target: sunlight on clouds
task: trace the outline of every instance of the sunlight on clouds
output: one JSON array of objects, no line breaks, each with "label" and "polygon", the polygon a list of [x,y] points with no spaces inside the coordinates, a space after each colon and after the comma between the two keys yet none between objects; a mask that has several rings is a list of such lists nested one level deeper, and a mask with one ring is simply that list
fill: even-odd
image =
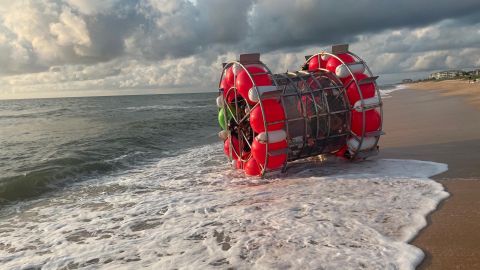
[{"label": "sunlight on clouds", "polygon": [[[161,91],[173,91],[180,88],[195,91],[215,91],[222,63],[237,58],[241,52],[262,52],[262,60],[275,72],[298,69],[306,56],[336,43],[349,42],[352,50],[365,59],[376,74],[480,66],[479,54],[480,34],[480,16],[473,16],[480,7],[480,1],[466,0],[453,6],[446,0],[437,0],[435,4],[405,0],[402,6],[394,10],[387,4],[359,3],[353,0],[347,3],[350,8],[342,8],[336,1],[305,0],[294,2],[283,0],[244,0],[234,1],[212,0],[104,0],[34,0],[14,1],[0,0],[0,98],[5,94],[56,92],[60,95],[82,91],[123,91],[127,89],[142,92],[152,88]],[[411,6],[415,6],[417,16],[412,17]]]},{"label": "sunlight on clouds", "polygon": [[193,92],[215,91],[218,78],[218,70],[221,66],[220,56],[215,62],[210,63],[200,58],[191,57],[181,59],[167,60],[157,63],[144,63],[130,59],[120,59],[94,65],[68,65],[51,67],[48,71],[29,74],[6,76],[0,78],[0,97],[8,95],[13,91],[17,93],[34,92],[55,88],[60,95],[66,95],[65,91],[76,91],[107,90],[118,89],[120,94],[124,90],[162,89],[189,88]]},{"label": "sunlight on clouds", "polygon": [[91,42],[85,21],[79,16],[74,15],[69,8],[64,8],[59,18],[61,22],[50,24],[50,32],[57,38],[58,44],[62,46],[75,45],[79,45],[90,46]]}]

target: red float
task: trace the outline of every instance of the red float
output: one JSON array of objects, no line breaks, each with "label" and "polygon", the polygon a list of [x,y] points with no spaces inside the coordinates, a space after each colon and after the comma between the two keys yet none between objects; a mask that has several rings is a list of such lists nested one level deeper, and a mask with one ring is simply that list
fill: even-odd
[{"label": "red float", "polygon": [[[319,68],[325,68],[326,62],[326,61],[322,59],[320,55],[315,55],[315,56],[311,58],[308,64],[308,70],[310,71],[314,71],[318,69]],[[320,63],[319,61],[320,59]]]},{"label": "red float", "polygon": [[250,158],[245,164],[244,168],[246,175],[251,176],[260,176],[262,172],[261,168],[257,162],[254,158]]},{"label": "red float", "polygon": [[[347,95],[351,106],[353,106],[359,99],[360,101],[360,95],[355,83],[351,82],[347,88]],[[371,83],[363,84],[359,85],[360,90],[362,94],[363,99],[371,98],[376,95],[375,94],[375,86],[373,82],[369,82]],[[361,73],[362,74],[356,74],[354,75],[357,81],[359,81],[369,77],[365,74]],[[346,84],[352,80],[352,76],[348,76],[344,81],[344,84]]]},{"label": "red float", "polygon": [[[330,71],[331,72],[335,73],[337,66],[340,66],[338,65],[342,64],[338,59],[334,57],[330,57],[327,61],[326,65],[326,69]],[[347,63],[351,63],[355,62],[355,59],[350,55],[346,53],[342,53],[344,54],[340,54],[336,55],[344,62]]]},{"label": "red float", "polygon": [[[261,143],[255,138],[252,145],[252,154],[255,160],[260,164],[265,164],[266,154],[266,144]],[[287,158],[287,154],[281,154],[277,155],[269,155],[268,160],[266,167],[269,169],[276,169],[282,166],[285,162]],[[268,150],[271,154],[272,151],[288,148],[287,140],[282,141],[268,144]]]},{"label": "red float", "polygon": [[348,150],[348,149],[347,145],[344,145],[343,147],[339,149],[337,153],[335,154],[336,156],[341,158],[345,158],[345,155]]},{"label": "red float", "polygon": [[[230,137],[228,138],[230,139],[225,140],[224,145],[224,151],[225,155],[229,156],[232,158],[232,159],[237,160],[238,158],[237,152],[238,154],[239,152],[239,144],[238,139],[234,136]],[[230,140],[234,148],[232,150],[232,155],[230,156],[230,142]]]},{"label": "red float", "polygon": [[250,79],[250,75],[254,81],[256,86],[268,86],[273,84],[268,74],[263,74],[267,72],[265,68],[255,65],[251,66],[247,66],[248,73],[243,68],[239,73],[236,78],[235,84],[238,91],[241,96],[248,101],[249,104],[253,105],[257,102],[252,101],[248,96],[248,91],[252,88],[253,84],[252,79]]},{"label": "red float", "polygon": [[[365,117],[366,121],[365,128],[365,132],[372,132],[378,130],[380,126],[381,122],[381,118],[379,113],[375,110],[367,110],[369,111],[365,111]],[[362,112],[358,112],[354,110],[352,112],[351,129],[353,132],[359,136],[363,135],[362,134],[363,117]]]},{"label": "red float", "polygon": [[233,86],[235,81],[235,76],[233,68],[233,66],[231,66],[226,70],[224,78],[225,78],[227,84],[230,84],[228,85]]},{"label": "red float", "polygon": [[242,169],[242,166],[244,162],[243,162],[240,160],[235,160],[235,168],[238,169]]},{"label": "red float", "polygon": [[[285,115],[284,110],[279,101],[270,99],[262,101],[263,109],[264,107],[265,116],[268,128],[266,130],[271,131],[282,129],[284,126],[284,122],[275,123],[275,124],[268,125],[268,123],[272,123],[285,120]],[[251,111],[250,116],[250,124],[252,128],[256,133],[260,133],[265,131],[264,120],[262,114],[261,106],[257,106]]]},{"label": "red float", "polygon": [[226,78],[223,78],[220,85],[220,88],[223,88],[224,94],[224,98],[228,103],[232,103],[234,101],[235,97],[235,90],[230,88],[234,85],[228,83]]}]

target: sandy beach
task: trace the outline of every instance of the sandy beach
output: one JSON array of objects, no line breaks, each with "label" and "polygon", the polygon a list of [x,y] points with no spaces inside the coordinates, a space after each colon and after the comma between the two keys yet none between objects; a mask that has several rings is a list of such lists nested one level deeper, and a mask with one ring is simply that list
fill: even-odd
[{"label": "sandy beach", "polygon": [[480,105],[480,91],[475,92],[480,85],[470,85],[455,81],[443,81],[408,84],[405,90],[394,92],[391,98],[385,99],[384,114],[384,129],[387,135],[382,138],[382,148],[380,158],[398,158],[436,161],[448,164],[449,170],[442,174],[435,176],[434,179],[441,183],[450,194],[428,218],[429,225],[411,242],[425,251],[426,257],[418,269],[480,269],[480,201],[480,168],[478,159],[480,147]]},{"label": "sandy beach", "polygon": [[444,80],[440,81],[432,81],[412,83],[407,85],[408,89],[421,90],[434,90],[441,91],[442,95],[449,96],[463,96],[467,97],[469,102],[478,109],[480,109],[480,83],[471,83],[467,80]]}]

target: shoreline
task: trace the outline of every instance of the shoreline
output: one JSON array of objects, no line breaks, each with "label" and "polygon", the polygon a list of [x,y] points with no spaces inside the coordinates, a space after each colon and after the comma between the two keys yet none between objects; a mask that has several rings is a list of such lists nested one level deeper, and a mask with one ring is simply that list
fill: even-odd
[{"label": "shoreline", "polygon": [[[427,225],[414,237],[410,243],[422,249],[425,255],[424,259],[417,267],[417,269],[480,269],[480,235],[478,222],[480,203],[477,199],[480,186],[479,179],[447,179],[439,180],[433,179],[443,185],[445,190],[450,196],[441,201],[435,210],[430,213],[427,217]],[[459,227],[457,217],[461,217],[461,224]]]},{"label": "shoreline", "polygon": [[[480,196],[480,180],[480,168],[478,168],[478,153],[473,149],[480,149],[480,126],[477,121],[480,117],[480,110],[465,103],[465,95],[447,93],[443,90],[428,89],[410,90],[412,84],[406,84],[404,89],[391,93],[392,97],[384,100],[384,119],[386,136],[382,137],[381,144],[380,158],[394,158],[424,160],[439,162],[448,164],[449,170],[431,178],[443,185],[450,196],[439,203],[436,209],[427,215],[427,224],[409,243],[422,249],[425,256],[417,269],[469,269],[480,268],[480,209],[480,203],[474,200]],[[475,98],[475,94],[468,94]]]}]

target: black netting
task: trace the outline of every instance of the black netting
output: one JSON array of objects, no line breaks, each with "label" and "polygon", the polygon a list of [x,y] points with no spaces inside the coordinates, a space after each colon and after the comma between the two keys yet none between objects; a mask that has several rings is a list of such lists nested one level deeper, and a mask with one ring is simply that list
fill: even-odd
[{"label": "black netting", "polygon": [[289,160],[293,160],[313,155],[336,151],[345,145],[346,139],[349,134],[349,124],[350,114],[346,97],[343,86],[323,72],[301,72],[282,74],[277,74],[273,76],[278,87],[284,91],[280,98],[286,115],[286,129],[288,136],[290,152],[289,156]]}]

